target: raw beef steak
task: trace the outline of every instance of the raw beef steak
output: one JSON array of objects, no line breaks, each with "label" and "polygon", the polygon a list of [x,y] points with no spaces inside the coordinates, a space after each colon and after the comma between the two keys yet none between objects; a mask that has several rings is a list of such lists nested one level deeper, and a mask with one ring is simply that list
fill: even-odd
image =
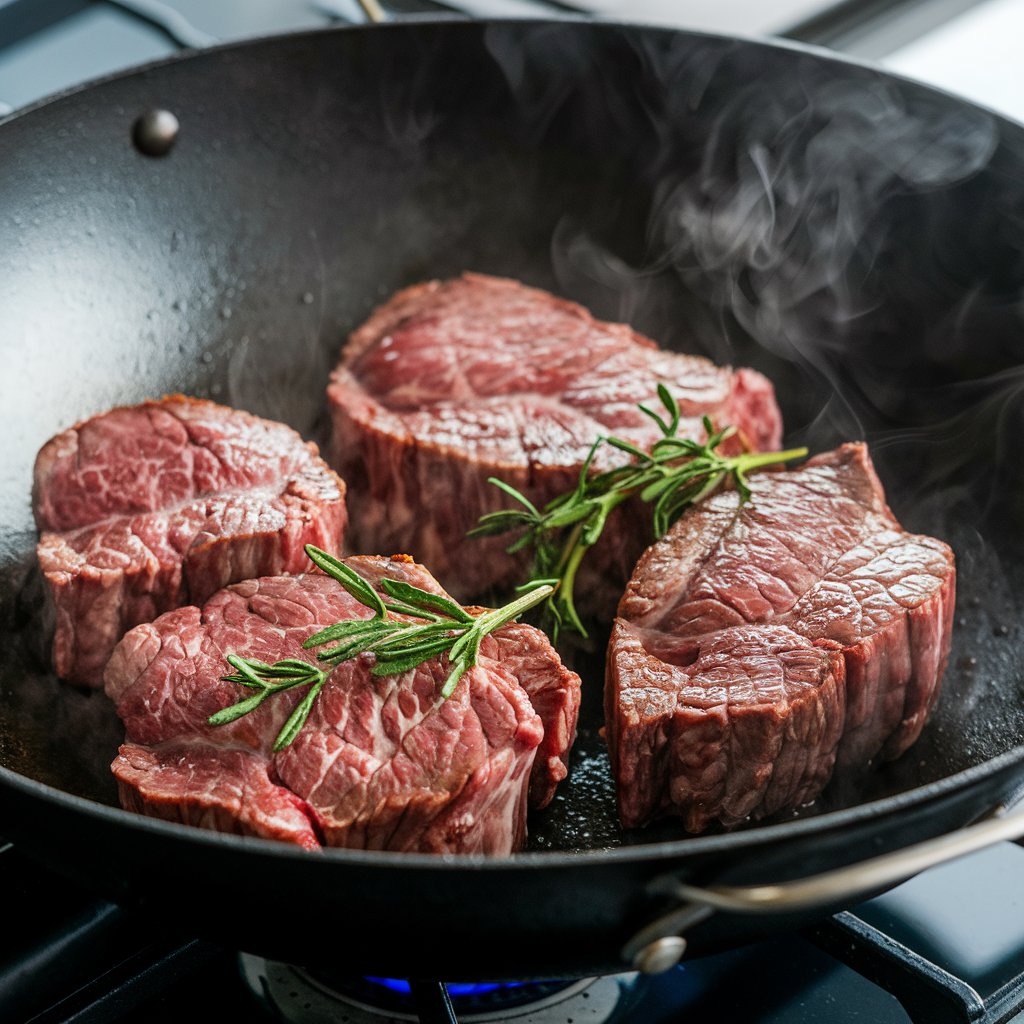
[{"label": "raw beef steak", "polygon": [[833,767],[863,766],[875,757],[896,758],[917,738],[934,703],[949,652],[955,593],[953,552],[939,540],[906,533],[892,515],[864,444],[850,444],[812,459],[796,470],[760,473],[752,478],[753,500],[741,508],[737,492],[722,493],[689,510],[640,560],[622,600],[610,643],[606,687],[606,726],[622,821],[629,828],[666,815],[682,815],[688,830],[698,833],[715,820],[731,825],[813,800],[832,776]]},{"label": "raw beef steak", "polygon": [[318,449],[286,426],[213,403],[177,395],[104,412],[56,436],[43,447],[36,459],[33,496],[36,522],[41,532],[37,553],[57,615],[53,652],[56,674],[70,681],[99,687],[110,652],[127,629],[190,601],[199,603],[230,582],[267,574],[301,572],[308,564],[303,545],[310,542],[331,552],[339,551],[346,520],[345,485],[318,455]]},{"label": "raw beef steak", "polygon": [[[428,565],[450,591],[464,601],[521,582],[529,571],[530,553],[506,554],[509,537],[465,538],[482,515],[510,505],[508,497],[487,481],[492,475],[510,483],[539,506],[574,486],[587,453],[598,435],[612,433],[648,448],[661,434],[636,405],[642,401],[659,408],[656,385],[663,382],[681,404],[686,436],[703,437],[702,415],[709,415],[717,426],[736,425],[742,443],[759,450],[779,447],[781,420],[770,382],[755,371],[720,368],[699,357],[665,352],[627,326],[599,321],[578,305],[510,280],[468,273],[459,279],[418,285],[397,293],[351,336],[328,388],[333,424],[333,459],[353,493],[353,538],[362,550],[406,550]],[[593,611],[607,598],[607,619],[637,558],[652,539],[649,510],[626,507],[613,516],[597,548],[589,555],[577,593]],[[608,468],[608,458],[626,458],[608,449],[594,468]]]},{"label": "raw beef steak", "polygon": [[[251,580],[223,589],[202,607],[184,607],[129,631],[117,648],[106,670],[106,688],[126,726],[127,738],[113,766],[124,806],[157,817],[235,833],[281,839],[314,849],[320,845],[400,851],[508,854],[525,839],[527,801],[543,807],[565,774],[579,707],[579,677],[564,668],[542,632],[521,624],[509,624],[484,639],[476,667],[467,672],[447,701],[438,697],[447,673],[447,659],[435,659],[397,676],[371,677],[372,654],[338,664],[321,691],[308,720],[291,745],[274,754],[274,739],[305,692],[299,687],[269,698],[256,710],[228,725],[211,728],[206,718],[246,696],[241,686],[223,680],[229,651],[272,663],[286,657],[314,660],[301,642],[327,625],[372,614],[330,576],[314,574]],[[398,556],[391,559],[359,557],[346,562],[377,586],[383,575],[435,592],[443,593],[424,568]]]}]

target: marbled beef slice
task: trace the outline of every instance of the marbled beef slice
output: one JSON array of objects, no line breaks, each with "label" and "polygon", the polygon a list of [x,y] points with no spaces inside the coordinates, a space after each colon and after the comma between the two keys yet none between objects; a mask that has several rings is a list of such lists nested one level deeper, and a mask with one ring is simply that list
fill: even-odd
[{"label": "marbled beef slice", "polygon": [[318,450],[289,427],[211,402],[176,395],[100,414],[57,435],[42,448],[35,463],[33,499],[35,516],[41,535],[37,551],[57,620],[52,656],[59,677],[90,686],[100,686],[104,667],[117,641],[128,628],[188,602],[200,603],[228,583],[260,575],[302,572],[309,564],[302,547],[308,542],[333,552],[339,551],[347,519],[344,483],[318,456]]},{"label": "marbled beef slice", "polygon": [[952,550],[939,540],[905,532],[889,509],[865,444],[847,444],[791,470],[764,472],[751,477],[753,500],[741,507],[736,491],[721,493],[690,509],[640,560],[620,604],[607,661],[606,724],[622,822],[629,828],[666,815],[681,816],[690,831],[699,832],[716,820],[730,826],[814,800],[837,769],[860,769],[874,758],[896,758],[917,739],[936,700],[949,652],[955,595],[955,570]]}]

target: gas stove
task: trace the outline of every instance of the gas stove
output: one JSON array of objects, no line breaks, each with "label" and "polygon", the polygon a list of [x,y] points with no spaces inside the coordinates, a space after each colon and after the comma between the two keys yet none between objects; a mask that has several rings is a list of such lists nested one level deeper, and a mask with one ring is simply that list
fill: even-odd
[{"label": "gas stove", "polygon": [[[438,1024],[496,1022],[523,1024],[664,1024],[726,1019],[732,1024],[1002,1024],[1024,1018],[1024,848],[1003,844],[923,874],[884,895],[799,933],[771,938],[737,950],[694,960],[655,976],[630,973],[593,978],[534,980],[509,985],[350,976],[344,971],[346,936],[340,920],[336,968],[329,970],[277,963],[254,954],[229,950],[160,928],[160,923],[90,897],[8,847],[0,851],[0,884],[7,925],[0,940],[0,1021],[42,1024],[134,1021],[203,1024],[228,1020],[261,1024],[389,1024],[404,1021]],[[497,957],[501,955],[500,933],[492,936]]]},{"label": "gas stove", "polygon": [[[592,978],[532,979],[515,984],[460,984],[456,964],[450,981],[353,977],[343,970],[348,937],[340,920],[336,971],[267,961],[256,952],[230,950],[163,928],[160,922],[94,898],[0,842],[0,890],[6,926],[0,934],[0,1022],[229,1021],[361,1024],[392,1021],[459,1022],[509,1021],[521,1024],[603,1024],[727,1020],[732,1024],[801,1024],[812,1021],[935,1024],[1024,1022],[1024,849],[1007,843],[924,874],[890,892],[796,934],[774,937],[741,949],[688,962],[656,976],[631,973]],[[360,17],[355,0],[219,0],[177,0],[169,5],[146,0],[0,0],[0,109],[15,109],[82,81],[187,48]],[[951,88],[1010,115],[1024,118],[1024,86],[1014,51],[1024,7],[1018,0],[900,0],[896,2],[795,0],[769,5],[750,0],[687,5],[693,27],[782,34],[879,60],[894,70]],[[678,17],[679,4],[648,0],[640,7],[600,0],[545,4],[542,0],[403,0],[392,8],[518,15],[572,9],[665,22]],[[501,935],[491,937],[500,957]]]}]

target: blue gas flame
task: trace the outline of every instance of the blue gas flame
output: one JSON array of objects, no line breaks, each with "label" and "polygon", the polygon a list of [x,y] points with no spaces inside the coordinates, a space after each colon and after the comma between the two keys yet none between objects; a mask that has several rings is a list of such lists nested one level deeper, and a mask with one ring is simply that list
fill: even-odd
[{"label": "blue gas flame", "polygon": [[[446,988],[450,996],[454,998],[475,995],[492,992],[497,990],[517,988],[523,986],[527,982],[508,982],[504,983],[446,983]],[[392,991],[407,995],[411,992],[409,982],[405,980],[379,977],[367,976],[366,980],[384,987]]]}]

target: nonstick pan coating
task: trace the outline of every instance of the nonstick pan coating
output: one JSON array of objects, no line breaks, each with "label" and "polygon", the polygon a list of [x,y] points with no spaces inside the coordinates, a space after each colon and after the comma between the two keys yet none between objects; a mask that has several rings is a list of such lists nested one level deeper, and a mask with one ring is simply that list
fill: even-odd
[{"label": "nonstick pan coating", "polygon": [[[333,961],[343,950],[347,969],[427,976],[490,977],[617,968],[623,942],[662,905],[645,887],[659,873],[736,882],[777,881],[856,860],[961,826],[1012,795],[1024,778],[1021,636],[1016,613],[1022,591],[1019,367],[1024,350],[1024,131],[997,116],[931,90],[803,49],[686,33],[576,22],[479,24],[440,21],[320,32],[215,49],[98,84],[9,119],[0,129],[0,375],[5,441],[0,496],[0,576],[4,654],[0,667],[0,828],[36,855],[105,892],[228,943],[296,961]],[[775,381],[791,441],[820,451],[850,437],[868,439],[895,512],[908,528],[940,535],[957,550],[960,589],[953,652],[941,702],[921,741],[898,761],[834,783],[818,802],[778,822],[694,840],[671,824],[628,834],[617,827],[599,725],[601,650],[579,655],[590,703],[571,779],[548,812],[532,817],[529,853],[488,861],[330,851],[322,855],[140,819],[119,810],[108,767],[122,732],[106,698],[62,686],[48,673],[29,499],[33,455],[51,434],[104,408],[178,390],[216,399],[324,436],[326,377],[346,333],[398,286],[469,269],[512,276],[582,301],[604,318],[627,320],[667,346],[762,370]],[[132,144],[133,121],[149,108],[171,109],[182,128],[168,156],[144,156]],[[692,934],[695,952],[748,940],[767,924],[716,916]]]}]

